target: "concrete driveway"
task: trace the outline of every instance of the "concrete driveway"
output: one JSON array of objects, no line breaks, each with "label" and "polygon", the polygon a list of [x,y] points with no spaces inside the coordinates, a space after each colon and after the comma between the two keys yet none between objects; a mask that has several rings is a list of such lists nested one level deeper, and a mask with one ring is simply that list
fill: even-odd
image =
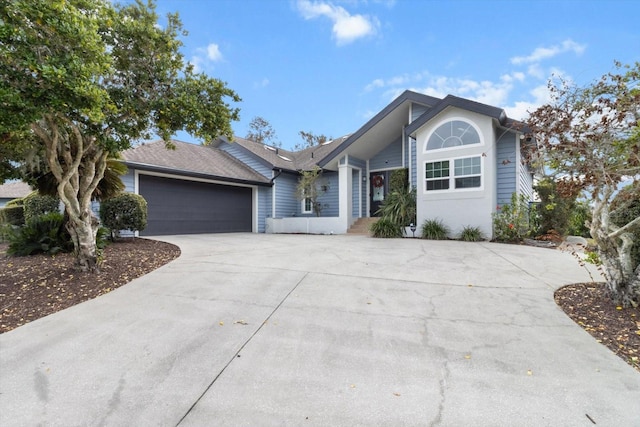
[{"label": "concrete driveway", "polygon": [[589,276],[568,253],[546,249],[487,243],[373,239],[362,236],[325,236],[235,234],[176,236],[162,239],[179,245],[184,253],[178,260],[111,293],[0,335],[0,426],[274,426],[414,426],[640,426],[640,375],[566,317],[553,301],[553,291],[561,285],[589,280]]}]

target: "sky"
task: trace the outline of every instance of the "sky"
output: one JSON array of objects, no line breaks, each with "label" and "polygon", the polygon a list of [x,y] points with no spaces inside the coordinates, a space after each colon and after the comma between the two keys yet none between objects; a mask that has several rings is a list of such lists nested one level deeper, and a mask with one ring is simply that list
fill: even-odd
[{"label": "sky", "polygon": [[[579,85],[589,84],[604,74],[615,70],[614,61],[630,64],[640,61],[640,0],[537,0],[450,1],[413,0],[155,0],[161,24],[167,12],[178,12],[188,35],[182,39],[184,56],[198,71],[223,81],[242,98],[239,121],[232,124],[235,136],[246,137],[252,118],[260,117],[268,121],[276,134],[275,141],[290,149],[302,142],[299,130],[336,138],[354,132],[406,89],[438,97],[451,94],[503,108],[512,119],[525,119],[528,112],[548,101],[547,81],[555,75]],[[183,132],[175,137],[186,142],[202,143]]]}]

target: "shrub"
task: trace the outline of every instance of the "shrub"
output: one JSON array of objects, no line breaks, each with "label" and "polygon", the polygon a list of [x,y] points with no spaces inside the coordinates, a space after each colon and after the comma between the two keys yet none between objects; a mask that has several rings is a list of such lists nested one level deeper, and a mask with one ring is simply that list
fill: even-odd
[{"label": "shrub", "polygon": [[382,238],[398,238],[403,236],[403,227],[399,225],[387,218],[383,217],[371,226],[371,232],[373,233],[373,237]]},{"label": "shrub", "polygon": [[539,229],[534,231],[540,234],[545,234],[551,230],[555,230],[562,236],[566,235],[569,225],[575,202],[575,197],[563,197],[557,190],[557,184],[552,178],[545,178],[538,183],[534,188],[540,199],[538,206],[539,224]]},{"label": "shrub", "polygon": [[416,196],[415,189],[410,190],[406,187],[405,188],[389,193],[383,203],[379,210],[379,212],[383,218],[402,228],[410,224],[415,222],[416,214]]},{"label": "shrub", "polygon": [[424,222],[421,230],[422,238],[426,239],[435,240],[446,240],[449,233],[449,229],[441,220],[437,219],[431,219]]},{"label": "shrub", "polygon": [[147,204],[144,198],[140,195],[129,193],[123,193],[119,195],[103,201],[100,207],[100,216],[102,223],[112,231],[112,237],[117,237],[120,230],[140,231],[144,230],[147,224]]},{"label": "shrub", "polygon": [[465,226],[462,231],[460,236],[460,240],[471,242],[475,242],[485,240],[485,238],[482,232],[479,227]]},{"label": "shrub", "polygon": [[511,242],[519,242],[525,237],[529,235],[529,212],[528,201],[524,195],[519,196],[513,192],[510,204],[506,204],[499,208],[499,211],[493,214],[493,225],[494,237],[496,241]]},{"label": "shrub", "polygon": [[43,252],[49,254],[55,254],[59,252],[67,252],[73,249],[70,236],[65,227],[65,222],[63,214],[56,212],[49,212],[49,213],[33,218],[27,224],[20,228],[14,230],[8,234],[9,246],[6,252],[10,255],[21,256],[26,256],[35,253]]},{"label": "shrub", "polygon": [[389,192],[391,193],[397,191],[404,191],[408,190],[409,185],[408,178],[408,168],[403,168],[401,169],[393,170],[390,175],[389,182]]},{"label": "shrub", "polygon": [[37,192],[33,192],[24,198],[24,217],[25,223],[28,223],[35,218],[49,212],[58,212],[60,203],[58,198],[47,195],[41,195]]},{"label": "shrub", "polygon": [[569,222],[568,234],[570,235],[579,236],[587,238],[591,237],[589,228],[586,224],[591,221],[591,209],[586,201],[581,201],[576,203],[572,212]]},{"label": "shrub", "polygon": [[5,224],[9,225],[20,226],[24,224],[24,207],[21,205],[13,205],[11,206],[7,204],[4,208],[0,209],[0,224]]}]

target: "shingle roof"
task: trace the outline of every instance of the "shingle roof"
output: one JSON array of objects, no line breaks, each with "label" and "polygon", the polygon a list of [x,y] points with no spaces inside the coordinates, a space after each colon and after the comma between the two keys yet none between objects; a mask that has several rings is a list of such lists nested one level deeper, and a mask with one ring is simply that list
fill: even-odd
[{"label": "shingle roof", "polygon": [[190,176],[202,176],[225,181],[242,182],[257,184],[269,184],[270,180],[222,150],[212,147],[187,143],[179,141],[172,141],[175,146],[175,150],[166,149],[164,141],[154,141],[145,143],[123,152],[122,156],[125,164],[141,169],[163,171],[175,173],[180,173]]},{"label": "shingle roof", "polygon": [[[299,151],[291,151],[252,141],[244,138],[234,137],[232,144],[237,144],[254,155],[259,158],[271,168],[291,171],[310,170],[334,150],[338,147],[347,139],[348,135],[347,136],[336,138],[320,145],[316,145]],[[219,141],[227,141],[226,139],[222,139]]]},{"label": "shingle roof", "polygon": [[406,131],[408,135],[412,135],[416,131],[432,118],[448,107],[455,107],[466,110],[471,111],[491,117],[498,121],[502,125],[504,126],[508,119],[503,109],[492,106],[467,99],[451,95],[448,95],[429,110],[407,126]]},{"label": "shingle roof", "polygon": [[21,181],[17,181],[15,182],[11,182],[0,185],[0,198],[4,198],[11,199],[25,197],[33,191],[29,185]]}]

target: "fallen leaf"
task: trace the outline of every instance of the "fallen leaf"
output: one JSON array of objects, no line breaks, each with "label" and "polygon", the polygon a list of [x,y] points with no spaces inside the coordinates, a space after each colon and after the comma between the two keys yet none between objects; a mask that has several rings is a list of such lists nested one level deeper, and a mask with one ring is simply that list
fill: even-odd
[{"label": "fallen leaf", "polygon": [[527,370],[527,374],[528,376],[532,376],[533,374],[532,370]]},{"label": "fallen leaf", "polygon": [[219,323],[220,326],[223,326],[224,324],[223,320],[222,322],[221,320]]},{"label": "fallen leaf", "polygon": [[242,320],[236,320],[238,321],[234,321],[234,324],[248,325],[248,323],[246,321]]},{"label": "fallen leaf", "polygon": [[465,359],[471,359],[471,355],[469,354],[467,354],[463,357],[465,357]]},{"label": "fallen leaf", "polygon": [[396,392],[393,393],[394,396],[399,396],[397,397],[401,396],[401,394]]},{"label": "fallen leaf", "polygon": [[355,384],[351,384],[350,387],[350,388],[354,389],[352,388],[356,388]]}]

